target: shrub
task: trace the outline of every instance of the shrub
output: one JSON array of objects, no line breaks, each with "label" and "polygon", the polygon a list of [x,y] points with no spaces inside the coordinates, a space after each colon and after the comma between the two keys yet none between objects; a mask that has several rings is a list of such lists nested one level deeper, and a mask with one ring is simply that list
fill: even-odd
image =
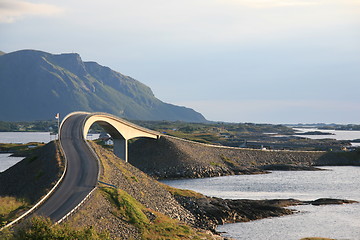
[{"label": "shrub", "polygon": [[33,240],[71,240],[75,239],[80,240],[110,240],[109,235],[104,233],[97,233],[92,227],[88,227],[80,229],[74,229],[66,225],[54,225],[52,221],[48,218],[40,217],[34,217],[28,221],[22,226],[13,233],[12,236],[8,237],[9,240],[26,240],[24,239]]}]

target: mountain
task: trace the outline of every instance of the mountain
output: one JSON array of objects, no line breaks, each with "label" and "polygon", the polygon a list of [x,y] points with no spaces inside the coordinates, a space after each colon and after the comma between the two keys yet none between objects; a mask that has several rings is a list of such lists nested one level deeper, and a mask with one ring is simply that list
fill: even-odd
[{"label": "mountain", "polygon": [[151,89],[137,80],[94,62],[83,62],[79,54],[74,53],[57,55],[35,50],[23,50],[0,55],[0,121],[24,121],[53,119],[57,111],[63,116],[74,111],[105,112],[124,118],[136,120],[162,120],[196,122],[205,122],[206,120],[202,115],[192,109],[165,103],[155,97]]}]

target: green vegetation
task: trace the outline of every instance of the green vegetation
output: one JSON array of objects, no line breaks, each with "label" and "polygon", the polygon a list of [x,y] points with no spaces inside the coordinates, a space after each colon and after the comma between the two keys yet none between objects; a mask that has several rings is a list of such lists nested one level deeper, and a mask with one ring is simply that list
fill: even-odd
[{"label": "green vegetation", "polygon": [[[234,160],[232,160],[226,156],[222,155],[220,157],[224,162],[226,164],[231,167],[239,167],[239,163]],[[255,165],[254,163],[253,165]]]},{"label": "green vegetation", "polygon": [[6,196],[4,197],[0,197],[0,228],[5,225],[12,220],[16,218],[21,211],[29,207],[29,206],[28,202],[24,200],[20,200],[13,197]]},{"label": "green vegetation", "polygon": [[211,161],[210,164],[212,166],[218,167],[222,167],[223,165],[220,163],[215,162]]},{"label": "green vegetation", "polygon": [[132,121],[137,124],[148,128],[162,132],[162,130],[166,132],[170,130],[177,131],[184,133],[211,133],[209,132],[218,133],[229,133],[233,132],[252,133],[266,133],[275,132],[281,134],[293,134],[294,132],[291,128],[283,125],[262,124],[246,123],[229,123],[219,122],[197,123],[190,123],[178,121]]},{"label": "green vegetation", "polygon": [[191,123],[176,121],[177,122],[163,121],[132,121],[139,125],[172,136],[198,142],[211,144],[215,144],[227,146],[238,146],[249,140],[257,140],[260,138],[268,137],[269,135],[264,133],[275,133],[283,135],[289,135],[294,134],[293,129],[282,125],[261,124],[245,123],[227,123],[219,122],[197,123]]},{"label": "green vegetation", "polygon": [[8,122],[0,121],[0,132],[49,132],[47,131],[53,132],[57,132],[57,121],[53,120],[55,121],[41,121],[21,122]]},{"label": "green vegetation", "polygon": [[123,190],[111,188],[101,188],[104,194],[111,203],[116,207],[117,211],[112,213],[115,215],[132,224],[138,228],[141,234],[141,239],[206,239],[206,235],[202,234],[187,226],[160,213],[147,208],[140,203]]},{"label": "green vegetation", "polygon": [[119,211],[117,215],[125,218],[126,221],[139,227],[141,227],[145,224],[149,224],[150,222],[147,217],[143,212],[144,208],[142,205],[127,193],[124,191],[119,189],[109,188],[101,188],[101,189],[105,194],[106,192],[106,196],[111,202],[111,203],[115,205]]},{"label": "green vegetation", "polygon": [[[296,133],[290,126],[266,124],[242,123],[229,123],[217,122],[193,123],[178,121],[148,121],[130,120],[141,126],[172,136],[197,142],[234,147],[242,147],[260,149],[262,146],[268,149],[305,150],[311,151],[323,150],[328,151],[332,150],[339,151],[349,145],[349,141],[339,141],[331,139],[322,139],[316,140],[292,136]],[[0,122],[0,131],[21,131],[45,131],[49,126],[57,132],[56,121],[42,121],[40,122],[21,122],[16,123],[8,122]],[[357,129],[357,125],[336,125],[336,129]],[[96,122],[91,128],[91,132],[100,132],[104,131]],[[106,148],[112,148],[112,146],[106,145],[100,141],[98,142]],[[1,124],[8,126],[1,128]]]},{"label": "green vegetation", "polygon": [[205,196],[197,192],[190,190],[181,189],[175,188],[165,184],[161,183],[160,183],[162,187],[166,189],[168,191],[173,195],[186,197],[201,198],[205,198]]},{"label": "green vegetation", "polygon": [[[29,143],[24,144],[14,143],[0,143],[0,152],[13,153],[15,153],[15,156],[28,156],[32,153],[37,149],[45,145],[44,143],[31,142]],[[29,162],[35,160],[36,156],[32,156],[34,157],[29,158]]]},{"label": "green vegetation", "polygon": [[90,227],[78,229],[71,228],[69,225],[54,225],[50,219],[41,217],[34,217],[26,223],[18,228],[15,232],[5,231],[0,234],[0,238],[6,240],[22,240],[26,239],[33,240],[75,240],[73,239],[82,240],[110,240],[109,234],[103,233],[97,233],[94,229]]},{"label": "green vegetation", "polygon": [[351,141],[340,141],[332,139],[322,139],[316,140],[303,137],[294,136],[295,132],[292,128],[284,125],[261,124],[247,123],[225,123],[219,122],[195,123],[160,121],[156,122],[146,121],[133,121],[137,124],[147,128],[155,130],[168,135],[203,143],[208,143],[218,145],[234,147],[241,147],[257,149],[264,147],[267,149],[288,150],[296,150],[315,151],[319,150],[324,151],[331,151],[329,150],[341,151],[344,147],[348,147]]}]

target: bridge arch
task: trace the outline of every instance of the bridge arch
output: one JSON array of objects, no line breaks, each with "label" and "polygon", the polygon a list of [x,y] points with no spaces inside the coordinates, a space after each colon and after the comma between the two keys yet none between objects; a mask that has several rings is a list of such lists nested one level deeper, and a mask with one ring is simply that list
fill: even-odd
[{"label": "bridge arch", "polygon": [[104,113],[75,112],[70,114],[64,118],[63,122],[70,116],[76,114],[87,114],[83,121],[81,131],[82,137],[85,141],[89,130],[91,126],[95,123],[99,124],[106,132],[110,134],[113,139],[114,143],[114,154],[127,162],[128,160],[128,140],[133,138],[144,137],[156,139],[160,138],[160,133],[144,128],[120,118],[110,114]]}]

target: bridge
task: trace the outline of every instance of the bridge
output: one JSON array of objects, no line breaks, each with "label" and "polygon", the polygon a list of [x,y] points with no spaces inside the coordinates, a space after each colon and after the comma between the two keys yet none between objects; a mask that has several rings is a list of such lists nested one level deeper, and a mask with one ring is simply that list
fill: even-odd
[{"label": "bridge", "polygon": [[113,139],[114,143],[114,151],[115,155],[127,162],[128,160],[128,140],[135,138],[144,137],[156,139],[160,138],[160,133],[146,129],[117,117],[106,113],[96,113],[78,112],[74,112],[65,117],[62,123],[63,123],[69,118],[74,115],[82,114],[86,114],[83,124],[83,139],[85,139],[91,126],[95,123],[99,124],[106,132],[110,134]]},{"label": "bridge", "polygon": [[128,140],[133,138],[144,137],[157,139],[160,137],[160,133],[141,127],[109,114],[102,113],[75,112],[66,116],[60,125],[59,134],[60,145],[64,154],[66,162],[64,172],[60,179],[47,195],[40,200],[33,208],[6,226],[8,227],[25,217],[29,216],[38,215],[48,217],[55,222],[60,222],[64,219],[83,203],[86,198],[88,198],[95,189],[98,183],[99,173],[99,164],[98,159],[95,153],[87,142],[86,137],[90,128],[95,122],[101,126],[111,135],[114,140],[114,150],[115,154],[127,162],[128,144]]}]

